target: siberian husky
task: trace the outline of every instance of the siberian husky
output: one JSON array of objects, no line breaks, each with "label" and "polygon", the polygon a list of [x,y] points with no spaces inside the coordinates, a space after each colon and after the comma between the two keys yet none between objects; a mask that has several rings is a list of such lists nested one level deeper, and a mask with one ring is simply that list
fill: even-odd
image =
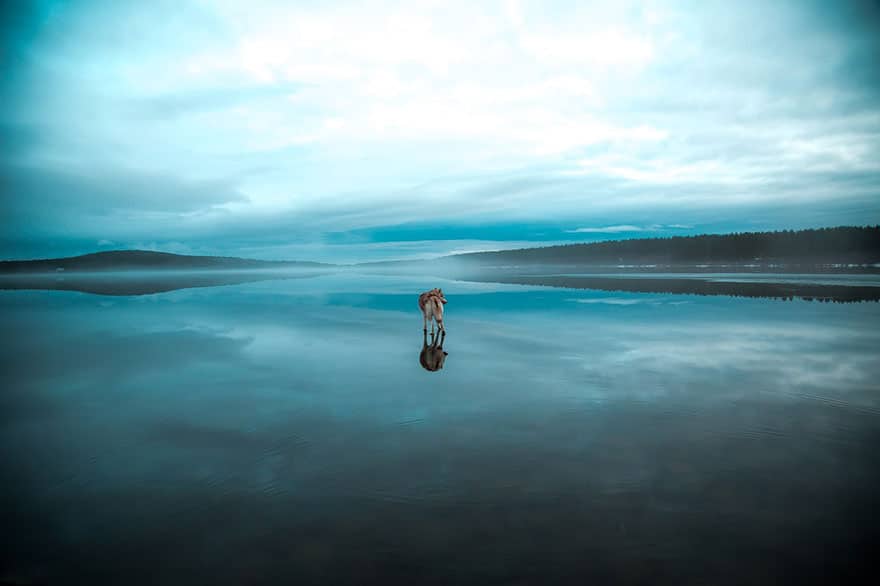
[{"label": "siberian husky", "polygon": [[427,331],[429,320],[431,323],[431,332],[434,333],[434,322],[436,321],[439,331],[445,332],[445,328],[443,322],[443,306],[447,301],[443,294],[442,289],[436,288],[419,295],[419,306],[423,313],[424,321],[424,331]]}]

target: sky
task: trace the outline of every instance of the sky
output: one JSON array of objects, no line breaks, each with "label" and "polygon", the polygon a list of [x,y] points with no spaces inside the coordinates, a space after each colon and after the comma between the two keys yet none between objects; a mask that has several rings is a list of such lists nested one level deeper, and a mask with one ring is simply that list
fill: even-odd
[{"label": "sky", "polygon": [[758,1],[470,2],[384,2],[176,0],[143,2],[7,0],[0,10],[0,258],[36,258],[133,248],[185,253],[348,263],[609,239],[880,223],[880,5],[875,2]]}]

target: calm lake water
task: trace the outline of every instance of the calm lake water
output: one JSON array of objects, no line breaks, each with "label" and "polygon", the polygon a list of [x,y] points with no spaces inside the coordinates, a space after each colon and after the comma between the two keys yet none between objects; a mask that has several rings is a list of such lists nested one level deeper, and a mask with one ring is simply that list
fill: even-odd
[{"label": "calm lake water", "polygon": [[[614,292],[347,274],[113,297],[66,291],[0,291],[3,389],[0,393],[0,523],[3,527],[0,580],[18,584],[106,583],[111,584],[581,584],[594,583],[763,584],[854,580],[880,534],[874,518],[880,504],[880,303],[845,304],[685,295]],[[443,369],[430,373],[419,364],[423,341],[417,293],[441,285],[449,300]]]}]

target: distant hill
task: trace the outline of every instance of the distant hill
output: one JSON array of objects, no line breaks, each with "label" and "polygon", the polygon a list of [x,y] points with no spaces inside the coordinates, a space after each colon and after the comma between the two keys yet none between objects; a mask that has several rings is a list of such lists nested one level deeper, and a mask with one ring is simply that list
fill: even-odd
[{"label": "distant hill", "polygon": [[630,265],[672,265],[733,264],[745,265],[798,264],[810,265],[831,264],[880,264],[880,226],[864,227],[844,227],[772,232],[751,232],[720,235],[679,236],[666,238],[647,238],[597,242],[491,252],[470,253],[445,257],[439,261],[462,261],[479,265],[540,264],[600,265],[605,266]]},{"label": "distant hill", "polygon": [[[755,270],[759,268],[801,267],[805,270],[836,265],[880,265],[880,226],[823,228],[793,231],[759,232],[619,240],[453,255],[432,260],[375,262],[356,265],[363,268],[432,269],[455,272],[513,267],[530,267],[539,273],[544,266],[563,265],[604,268],[653,265],[665,268],[724,265],[739,270]],[[330,264],[300,261],[267,261],[233,257],[195,256],[140,250],[118,250],[63,258],[15,261],[0,261],[0,274],[33,274],[37,273],[169,270],[233,270],[341,267]]]},{"label": "distant hill", "polygon": [[75,272],[87,272],[145,270],[233,270],[256,269],[315,268],[333,266],[314,262],[286,261],[269,261],[248,259],[233,257],[195,256],[140,250],[118,250],[101,252],[71,257],[35,260],[11,261],[0,261],[0,273],[22,273]]}]

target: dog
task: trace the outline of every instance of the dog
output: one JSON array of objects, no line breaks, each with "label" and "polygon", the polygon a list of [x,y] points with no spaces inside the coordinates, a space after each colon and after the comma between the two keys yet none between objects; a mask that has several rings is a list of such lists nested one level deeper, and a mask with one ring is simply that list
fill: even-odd
[{"label": "dog", "polygon": [[431,322],[431,333],[434,334],[434,322],[437,322],[438,330],[445,333],[445,327],[443,323],[443,306],[447,301],[440,288],[436,288],[420,294],[418,303],[424,318],[424,331],[427,332],[428,323]]}]

